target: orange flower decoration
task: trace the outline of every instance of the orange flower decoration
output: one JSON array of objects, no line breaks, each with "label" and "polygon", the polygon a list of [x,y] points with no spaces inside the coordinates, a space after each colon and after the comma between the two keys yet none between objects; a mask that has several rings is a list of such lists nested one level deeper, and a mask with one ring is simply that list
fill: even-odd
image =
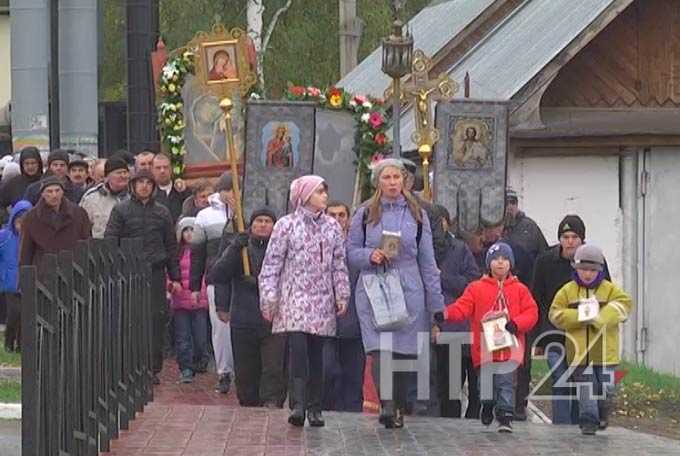
[{"label": "orange flower decoration", "polygon": [[330,105],[334,108],[338,108],[342,106],[343,102],[343,91],[339,89],[335,88],[331,88],[328,93],[328,100]]},{"label": "orange flower decoration", "polygon": [[292,86],[288,89],[290,94],[296,97],[304,97],[306,93],[306,91],[305,87],[299,86]]},{"label": "orange flower decoration", "polygon": [[379,145],[380,146],[384,146],[387,142],[387,138],[385,134],[383,133],[379,133],[375,135],[374,139],[375,143]]}]

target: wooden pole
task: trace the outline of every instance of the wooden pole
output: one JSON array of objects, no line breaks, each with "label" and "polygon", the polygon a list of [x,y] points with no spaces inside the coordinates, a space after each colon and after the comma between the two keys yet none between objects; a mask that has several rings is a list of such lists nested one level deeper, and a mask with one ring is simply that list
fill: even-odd
[{"label": "wooden pole", "polygon": [[[232,181],[234,196],[234,205],[235,219],[237,227],[237,231],[242,234],[245,230],[245,226],[242,208],[242,201],[239,183],[238,162],[234,144],[231,112],[233,108],[233,103],[230,98],[224,97],[220,103],[220,107],[224,113],[225,117],[225,133],[227,141],[227,159],[230,164],[230,168],[232,176]],[[247,249],[245,246],[242,250],[242,258],[244,273],[245,276],[250,276],[251,272]]]},{"label": "wooden pole", "polygon": [[464,80],[464,97],[466,98],[470,98],[470,77],[469,72],[466,72],[466,74]]},{"label": "wooden pole", "polygon": [[418,151],[420,156],[422,160],[422,168],[424,185],[423,192],[423,196],[426,201],[432,202],[432,194],[431,189],[429,172],[430,162],[432,155],[432,147],[428,144],[424,144],[419,147]]},{"label": "wooden pole", "polygon": [[362,30],[361,22],[356,18],[357,10],[356,0],[339,0],[339,13],[340,57],[340,77],[344,76],[357,66],[358,60],[358,45]]},{"label": "wooden pole", "polygon": [[359,165],[356,172],[354,190],[352,204],[352,212],[361,204],[362,182],[362,176]]}]

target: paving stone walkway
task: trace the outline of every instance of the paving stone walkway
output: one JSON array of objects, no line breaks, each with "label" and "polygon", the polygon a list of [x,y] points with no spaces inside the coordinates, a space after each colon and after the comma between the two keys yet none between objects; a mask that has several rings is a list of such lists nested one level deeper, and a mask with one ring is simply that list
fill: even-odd
[{"label": "paving stone walkway", "polygon": [[167,368],[162,378],[163,384],[156,389],[156,399],[131,425],[131,430],[121,433],[120,439],[113,442],[109,455],[242,456],[326,455],[368,456],[395,455],[472,455],[476,456],[575,455],[612,456],[629,455],[680,456],[680,442],[615,427],[593,437],[582,437],[577,427],[517,422],[513,435],[501,435],[495,432],[495,427],[486,428],[477,421],[413,417],[406,417],[406,427],[401,430],[386,430],[378,425],[376,414],[325,413],[326,428],[292,428],[286,421],[288,411],[238,407],[232,391],[226,397],[213,392],[214,375],[202,375],[193,385],[177,385],[175,368]]}]

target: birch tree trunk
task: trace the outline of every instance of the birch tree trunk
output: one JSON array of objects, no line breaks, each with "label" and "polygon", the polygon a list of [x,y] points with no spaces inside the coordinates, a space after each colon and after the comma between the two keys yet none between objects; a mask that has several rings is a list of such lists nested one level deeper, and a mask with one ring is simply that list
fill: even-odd
[{"label": "birch tree trunk", "polygon": [[264,0],[247,0],[247,33],[253,41],[256,52],[256,69],[259,85],[262,91],[265,92],[265,81],[263,64],[264,62],[264,55],[266,51],[273,32],[280,16],[288,10],[292,4],[292,0],[288,0],[284,5],[276,11],[268,25],[263,37],[263,29],[264,28],[263,17],[265,8],[264,4]]}]

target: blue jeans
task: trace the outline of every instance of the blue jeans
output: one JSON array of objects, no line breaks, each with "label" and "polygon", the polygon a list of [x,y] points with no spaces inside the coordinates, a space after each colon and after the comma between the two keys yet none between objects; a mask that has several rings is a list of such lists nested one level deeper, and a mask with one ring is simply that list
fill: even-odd
[{"label": "blue jeans", "polygon": [[[493,363],[482,368],[478,369],[478,382],[481,400],[481,405],[493,405],[495,408],[495,413],[496,417],[502,417],[513,418],[515,409],[515,377],[517,373],[518,364],[513,361],[507,361],[503,363]],[[489,386],[493,387],[493,395],[490,399],[486,393],[489,391]],[[493,381],[491,386],[486,383]]]},{"label": "blue jeans", "polygon": [[[578,419],[577,407],[573,399],[573,393],[572,388],[566,387],[552,387],[552,420],[553,424],[576,424]],[[560,347],[552,343],[547,350],[547,362],[551,372],[551,377],[553,385],[559,381],[567,382],[570,380],[563,376],[568,369],[564,347]],[[577,414],[572,413],[573,410]]]},{"label": "blue jeans", "polygon": [[207,350],[207,333],[208,312],[206,309],[190,310],[192,311],[179,309],[174,311],[175,329],[175,340],[177,356],[180,371],[187,370],[194,370],[194,366],[206,363],[208,359]]},{"label": "blue jeans", "polygon": [[615,391],[615,370],[616,366],[592,366],[592,371],[588,372],[588,368],[584,367],[577,367],[574,373],[574,381],[578,383],[577,387],[578,391],[579,409],[579,424],[589,423],[592,424],[599,424],[601,419],[606,419],[606,416],[601,416],[600,411],[600,407],[605,407],[612,401]]}]

